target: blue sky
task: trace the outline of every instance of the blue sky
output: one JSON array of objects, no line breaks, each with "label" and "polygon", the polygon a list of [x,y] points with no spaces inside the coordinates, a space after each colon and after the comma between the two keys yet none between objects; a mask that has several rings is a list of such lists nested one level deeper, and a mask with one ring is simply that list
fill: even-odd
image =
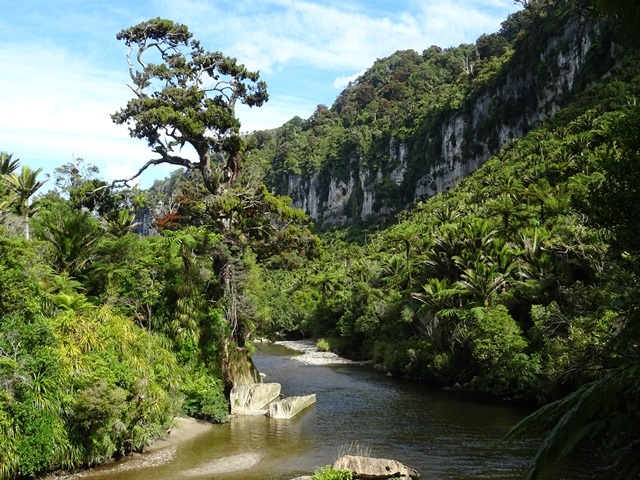
[{"label": "blue sky", "polygon": [[[50,174],[56,167],[80,157],[100,168],[103,178],[110,180],[129,176],[153,156],[143,141],[131,139],[125,126],[113,125],[109,115],[124,106],[131,96],[127,83],[126,47],[114,37],[120,30],[157,16],[186,24],[205,49],[235,57],[251,70],[259,70],[268,87],[270,100],[260,109],[238,108],[243,132],[278,127],[295,115],[308,119],[318,104],[331,105],[347,83],[372,65],[375,60],[402,49],[413,49],[420,52],[432,45],[445,47],[474,42],[480,34],[498,31],[502,21],[519,7],[511,0],[376,0],[372,1],[304,0],[98,0],[0,0],[0,151],[9,151],[24,164]],[[142,176],[142,185],[148,187],[155,178],[163,178],[176,167],[154,167]]]}]

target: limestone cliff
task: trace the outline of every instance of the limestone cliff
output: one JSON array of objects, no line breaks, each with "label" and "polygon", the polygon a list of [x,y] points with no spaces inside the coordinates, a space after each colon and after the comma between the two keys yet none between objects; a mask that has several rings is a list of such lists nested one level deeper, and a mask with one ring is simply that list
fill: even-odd
[{"label": "limestone cliff", "polygon": [[[512,140],[519,138],[553,115],[574,96],[584,90],[594,78],[594,72],[601,76],[612,65],[611,54],[614,45],[608,37],[608,30],[578,10],[565,8],[561,14],[551,10],[557,16],[556,23],[562,26],[556,33],[536,42],[526,42],[516,35],[509,58],[493,73],[490,81],[485,81],[482,90],[466,87],[464,97],[431,115],[415,111],[416,96],[404,102],[414,102],[407,108],[412,116],[401,128],[389,127],[387,131],[376,132],[376,115],[369,116],[369,126],[365,121],[349,123],[347,108],[338,104],[332,107],[342,121],[344,136],[355,137],[365,131],[384,146],[367,150],[356,141],[343,140],[341,152],[330,161],[322,159],[319,168],[303,168],[299,171],[283,170],[279,174],[281,188],[273,188],[291,197],[294,206],[305,210],[311,218],[325,226],[344,225],[356,220],[387,216],[435,194],[447,191]],[[365,77],[349,87],[343,94],[358,99],[363,96]],[[384,91],[385,85],[373,83],[377,91]],[[387,85],[399,76],[393,72]],[[535,22],[530,21],[528,29],[536,29]],[[528,35],[532,37],[541,33],[529,30]],[[466,72],[471,79],[472,64]],[[305,152],[313,152],[309,146]]]}]

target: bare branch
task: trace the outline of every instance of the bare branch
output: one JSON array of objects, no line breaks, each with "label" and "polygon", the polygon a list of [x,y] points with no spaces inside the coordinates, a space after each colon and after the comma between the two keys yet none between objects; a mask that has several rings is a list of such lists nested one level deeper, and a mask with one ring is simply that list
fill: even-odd
[{"label": "bare branch", "polygon": [[113,188],[119,184],[129,187],[128,183],[137,178],[147,169],[152,166],[169,163],[175,165],[184,167],[190,170],[200,169],[198,164],[181,157],[169,155],[161,152],[156,152],[162,155],[162,158],[152,159],[146,162],[133,176],[123,179],[118,179],[111,182],[113,183],[95,189],[94,192],[107,188]]},{"label": "bare branch", "polygon": [[131,55],[133,52],[133,45],[129,45],[129,51],[126,56],[127,61],[129,68],[129,74],[131,78],[131,79],[135,81],[134,70],[133,65],[131,61]]}]

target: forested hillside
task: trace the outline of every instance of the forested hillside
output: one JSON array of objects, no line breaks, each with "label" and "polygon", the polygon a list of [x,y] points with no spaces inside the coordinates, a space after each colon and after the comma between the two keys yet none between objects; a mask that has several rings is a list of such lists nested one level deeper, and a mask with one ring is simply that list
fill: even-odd
[{"label": "forested hillside", "polygon": [[294,118],[279,129],[255,133],[251,141],[258,148],[248,157],[264,167],[268,184],[278,193],[289,195],[295,206],[306,211],[318,226],[331,226],[376,221],[410,207],[420,200],[448,190],[515,138],[520,138],[553,114],[592,82],[602,77],[615,63],[618,46],[608,25],[589,16],[586,2],[565,1],[549,2],[536,1],[506,19],[499,32],[482,35],[475,43],[446,48],[431,46],[419,53],[412,50],[398,52],[377,62],[342,92],[330,108],[320,105],[309,119]]},{"label": "forested hillside", "polygon": [[[382,229],[379,224],[410,201],[406,180],[393,181],[398,158],[390,155],[389,146],[413,137],[410,154],[416,154],[416,136],[430,138],[420,127],[440,124],[455,107],[463,112],[498,79],[512,74],[514,58],[538,68],[520,98],[523,103],[537,96],[526,93],[557,72],[538,64],[531,51],[545,51],[544,43],[558,34],[554,26],[587,5],[574,2],[534,2],[505,23],[501,34],[480,38],[476,44],[443,51],[431,47],[421,55],[404,51],[380,61],[342,94],[331,109],[321,107],[307,122],[296,118],[278,130],[255,134],[259,147],[253,158],[261,158],[274,189],[287,192],[292,174],[344,179],[355,156],[378,170],[376,197],[384,206],[367,229],[357,225],[323,235],[323,257],[296,269],[265,272],[272,289],[266,297],[276,328],[297,330],[322,340],[321,345],[355,357],[371,358],[383,371],[451,386],[482,391],[504,398],[533,400],[544,404],[555,400],[513,432],[551,431],[536,458],[532,476],[543,463],[583,447],[613,469],[602,473],[603,478],[636,478],[638,452],[639,377],[637,292],[638,284],[638,180],[640,67],[635,29],[597,19],[600,46],[590,50],[591,64],[576,77],[584,92],[554,100],[557,107],[522,129],[523,137],[494,141],[504,120],[521,117],[524,104],[495,112],[497,125],[490,121],[460,141],[460,162],[466,162],[481,138],[500,151],[450,190],[418,203]],[[496,55],[481,56],[473,74],[463,68],[490,38]],[[617,4],[617,15],[636,18],[637,5]],[[438,95],[426,96],[416,80],[426,82]],[[433,67],[433,59],[450,64],[449,69]],[[420,168],[411,156],[405,172]],[[403,93],[392,103],[388,90]],[[371,141],[365,142],[353,132],[365,132]],[[388,73],[385,83],[376,80],[382,70]],[[381,104],[389,107],[389,115],[379,115]],[[352,195],[346,205],[354,207]]]},{"label": "forested hillside", "polygon": [[[483,35],[474,45],[400,52],[379,61],[341,94],[331,108],[321,106],[307,121],[296,117],[278,129],[241,136],[234,109],[236,100],[259,106],[267,92],[256,74],[217,52],[205,52],[184,26],[157,18],[118,33],[140,60],[149,45],[169,45],[162,67],[141,62],[131,71],[133,99],[112,117],[159,155],[140,171],[162,162],[184,167],[145,192],[122,182],[106,183],[88,160],[58,166],[45,194],[43,177],[7,152],[0,161],[0,478],[29,477],[59,468],[87,466],[139,450],[162,433],[177,412],[223,422],[229,409],[225,395],[234,383],[257,378],[250,359],[253,339],[288,334],[316,338],[320,347],[372,361],[384,372],[446,387],[473,390],[502,401],[532,402],[543,407],[513,430],[511,437],[541,431],[547,435],[531,465],[531,479],[545,463],[581,451],[603,468],[592,473],[603,478],[637,478],[640,458],[640,327],[638,307],[640,180],[640,54],[636,24],[640,9],[634,2],[537,0],[506,20],[500,33]],[[280,193],[291,193],[323,227],[343,224],[343,229],[313,231],[307,216]],[[217,97],[202,87],[201,74],[224,80]],[[175,152],[187,142],[198,152],[198,161],[181,158]],[[306,181],[317,184],[316,194],[295,194]],[[318,207],[333,202],[340,207],[326,215]],[[566,46],[575,53],[560,69]],[[439,164],[454,173],[433,175]],[[435,187],[422,183],[430,174]]]},{"label": "forested hillside", "polygon": [[[542,431],[566,412],[569,416],[554,431],[555,441],[545,446],[553,456],[584,442],[592,448],[601,440],[623,457],[636,455],[637,421],[639,380],[637,291],[638,285],[638,179],[637,168],[640,110],[635,100],[640,92],[639,59],[636,53],[627,56],[621,69],[577,99],[545,125],[507,147],[445,195],[437,195],[401,216],[397,224],[379,231],[346,229],[323,236],[323,257],[298,269],[265,272],[271,289],[265,298],[277,327],[325,338],[328,347],[349,355],[373,359],[384,371],[512,398],[533,399],[541,403],[569,397],[569,403],[556,404],[541,420]],[[564,397],[577,389],[581,396]]]}]

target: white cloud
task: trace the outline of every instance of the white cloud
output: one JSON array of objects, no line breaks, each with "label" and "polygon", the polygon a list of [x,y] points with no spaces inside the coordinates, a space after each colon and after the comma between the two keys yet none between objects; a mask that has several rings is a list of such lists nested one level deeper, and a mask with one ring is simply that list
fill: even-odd
[{"label": "white cloud", "polygon": [[242,105],[237,107],[236,112],[241,122],[241,130],[244,132],[250,132],[274,128],[282,125],[291,119],[295,116],[299,116],[306,119],[315,111],[317,104],[298,97],[277,95],[273,97],[265,104],[259,108],[252,108]]},{"label": "white cloud", "polygon": [[[411,48],[421,51],[434,43],[444,47],[474,40],[479,34],[495,31],[508,12],[516,10],[511,0],[399,0],[384,11],[376,10],[366,1],[253,0],[148,0],[134,3],[116,0],[108,5],[91,2],[79,9],[79,3],[61,0],[49,9],[44,4],[36,11],[23,6],[17,10],[5,9],[6,16],[0,19],[0,45],[0,150],[7,150],[33,168],[43,167],[46,172],[79,156],[98,166],[106,179],[126,177],[136,172],[152,156],[144,141],[129,138],[126,127],[113,124],[109,116],[125,104],[132,94],[125,85],[128,80],[124,46],[114,39],[117,31],[149,18],[161,16],[186,24],[205,48],[238,57],[250,70],[261,70],[269,83],[270,101],[260,108],[238,107],[243,132],[277,127],[297,115],[307,119],[319,103],[332,103],[336,89],[342,88],[372,65],[374,61],[398,50]],[[176,168],[151,167],[144,179],[158,177]],[[21,43],[16,39],[30,39]]]},{"label": "white cloud", "polygon": [[164,2],[167,11],[211,43],[230,55],[236,56],[251,68],[271,72],[289,63],[294,63],[327,70],[350,70],[368,68],[376,58],[387,56],[397,50],[412,48],[419,52],[433,44],[448,47],[475,40],[480,34],[494,32],[506,15],[505,11],[515,11],[513,4],[506,0],[471,1],[467,0],[410,2],[403,11],[395,13],[376,13],[364,7],[358,8],[312,1],[298,0],[266,0],[258,4],[251,2],[252,9],[241,3],[237,7],[228,2],[209,3],[200,1]]},{"label": "white cloud", "polygon": [[131,175],[149,158],[149,152],[144,143],[130,138],[125,127],[115,125],[109,116],[126,103],[130,93],[124,83],[125,78],[120,74],[104,70],[98,70],[91,64],[62,50],[51,46],[45,50],[38,46],[23,44],[0,44],[3,55],[0,59],[0,71],[16,73],[0,76],[0,91],[7,92],[0,103],[0,149],[12,151],[26,165],[43,168],[46,173],[51,173],[55,167],[79,157],[98,166],[106,179],[113,179]]},{"label": "white cloud", "polygon": [[366,72],[366,69],[355,74],[347,76],[340,76],[334,79],[333,85],[337,89],[342,89],[346,87],[349,83],[353,82],[362,75]]}]

